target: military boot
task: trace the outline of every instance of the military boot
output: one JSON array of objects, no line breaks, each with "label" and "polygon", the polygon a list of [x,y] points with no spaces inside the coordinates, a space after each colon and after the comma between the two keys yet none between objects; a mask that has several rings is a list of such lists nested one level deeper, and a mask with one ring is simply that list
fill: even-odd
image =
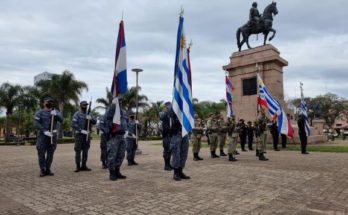
[{"label": "military boot", "polygon": [[102,169],[107,169],[107,165],[105,161],[103,161],[102,164]]},{"label": "military boot", "polygon": [[197,153],[197,156],[198,160],[203,160],[203,158],[199,157],[199,153]]},{"label": "military boot", "polygon": [[228,160],[233,162],[238,160],[234,157],[234,155],[233,154],[228,154],[229,158],[230,159]]},{"label": "military boot", "polygon": [[215,152],[215,151],[211,151],[211,158],[219,158],[218,154],[217,156]]},{"label": "military boot", "polygon": [[126,176],[121,174],[120,172],[120,168],[116,168],[115,170],[115,174],[118,179],[126,179]]},{"label": "military boot", "polygon": [[138,165],[137,161],[136,163],[134,159],[133,158],[132,163],[134,165]]},{"label": "military boot", "polygon": [[41,169],[40,172],[40,177],[42,177],[46,176],[46,171],[43,169]]},{"label": "military boot", "polygon": [[116,181],[117,179],[117,177],[115,173],[115,170],[113,170],[109,169],[109,174],[110,172],[109,179],[112,181]]},{"label": "military boot", "polygon": [[80,164],[76,164],[76,170],[73,172],[80,172],[81,170]]},{"label": "military boot", "polygon": [[256,149],[256,157],[259,157],[259,153],[260,154],[258,149]]},{"label": "military boot", "polygon": [[181,181],[181,178],[179,174],[179,169],[175,168],[174,169],[173,179],[176,181]]},{"label": "military boot", "polygon": [[45,175],[50,176],[54,176],[54,173],[50,171],[52,170],[48,169],[47,169],[45,173]]},{"label": "military boot", "polygon": [[169,171],[173,170],[172,166],[170,164],[170,158],[164,158],[165,166],[164,165],[164,170]]},{"label": "military boot", "polygon": [[183,173],[183,168],[179,168],[179,175],[181,179],[190,179],[192,178],[188,176]]},{"label": "military boot", "polygon": [[224,153],[223,149],[221,150],[220,151],[220,156],[228,156]]},{"label": "military boot", "polygon": [[85,165],[87,164],[82,164],[82,167],[79,169],[82,171],[90,171],[92,170]]},{"label": "military boot", "polygon": [[193,153],[193,160],[195,161],[199,161],[198,154],[199,153]]},{"label": "military boot", "polygon": [[234,155],[240,155],[240,153],[236,150],[234,153]]},{"label": "military boot", "polygon": [[260,153],[259,156],[259,160],[262,161],[268,161],[269,159],[265,157],[263,153]]}]

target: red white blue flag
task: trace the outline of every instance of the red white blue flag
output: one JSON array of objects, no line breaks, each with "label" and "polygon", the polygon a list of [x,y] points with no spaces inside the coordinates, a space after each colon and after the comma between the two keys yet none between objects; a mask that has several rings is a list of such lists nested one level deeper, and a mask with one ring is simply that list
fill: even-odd
[{"label": "red white blue flag", "polygon": [[232,117],[233,113],[232,105],[233,97],[232,93],[233,89],[233,86],[231,81],[228,76],[225,77],[226,87],[226,94],[227,110],[227,117],[230,118]]}]

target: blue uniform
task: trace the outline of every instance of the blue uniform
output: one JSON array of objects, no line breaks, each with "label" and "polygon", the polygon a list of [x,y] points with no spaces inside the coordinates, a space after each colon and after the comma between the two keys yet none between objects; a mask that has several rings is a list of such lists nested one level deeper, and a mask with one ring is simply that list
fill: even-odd
[{"label": "blue uniform", "polygon": [[125,156],[125,138],[124,136],[127,129],[127,116],[125,112],[126,111],[121,110],[121,124],[116,128],[118,129],[113,129],[113,119],[116,109],[116,105],[112,104],[108,109],[105,114],[104,118],[104,122],[102,128],[103,132],[104,132],[108,139],[107,144],[107,163],[109,170],[114,170],[122,165],[123,160]]},{"label": "blue uniform", "polygon": [[[75,160],[77,167],[79,167],[81,162],[81,150],[82,152],[82,167],[85,167],[87,162],[88,156],[88,151],[90,147],[90,136],[88,133],[88,139],[85,134],[81,133],[82,130],[87,130],[87,121],[86,116],[87,118],[87,113],[82,111],[77,111],[73,116],[72,123],[72,127],[75,131],[75,144],[74,148],[75,152]],[[89,131],[91,131],[91,125],[97,124],[96,123],[96,121],[93,117],[90,121],[90,126]]]},{"label": "blue uniform", "polygon": [[60,112],[57,111],[57,115],[54,116],[53,131],[53,140],[51,145],[51,137],[45,135],[44,132],[47,131],[51,131],[51,124],[52,116],[50,110],[41,109],[35,113],[34,126],[37,130],[37,139],[36,146],[38,153],[38,159],[41,172],[49,171],[53,160],[53,156],[57,145],[57,122],[63,123],[63,118]]},{"label": "blue uniform", "polygon": [[171,124],[171,130],[170,128],[171,137],[170,148],[172,152],[172,157],[171,164],[174,169],[180,169],[178,168],[184,169],[185,165],[188,155],[189,144],[189,140],[188,135],[182,137],[182,127],[180,122],[173,110],[171,109],[169,113]]},{"label": "blue uniform", "polygon": [[161,112],[160,113],[160,119],[162,122],[162,130],[163,148],[163,158],[166,159],[170,159],[171,157],[170,143],[171,141],[170,124],[170,122],[169,111]]},{"label": "blue uniform", "polygon": [[100,144],[101,154],[100,159],[104,166],[106,166],[107,162],[107,140],[108,142],[107,134],[106,136],[104,129],[103,131],[104,119],[104,114],[100,119],[99,123],[100,137]]},{"label": "blue uniform", "polygon": [[137,124],[135,120],[134,119],[130,119],[127,124],[127,130],[128,134],[126,138],[126,144],[127,156],[127,160],[131,162],[134,161],[135,156],[137,148],[136,139],[136,128]]}]

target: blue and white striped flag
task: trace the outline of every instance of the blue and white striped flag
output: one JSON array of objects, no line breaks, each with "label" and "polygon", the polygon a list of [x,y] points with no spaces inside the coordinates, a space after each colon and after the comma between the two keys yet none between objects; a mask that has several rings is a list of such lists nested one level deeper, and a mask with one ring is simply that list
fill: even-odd
[{"label": "blue and white striped flag", "polygon": [[307,111],[308,111],[307,105],[304,98],[303,91],[303,85],[304,84],[300,83],[301,93],[301,102],[299,110],[299,114],[303,116],[305,119],[305,127],[306,135],[309,136],[310,134],[310,127],[308,117]]},{"label": "blue and white striped flag", "polygon": [[192,102],[192,95],[190,83],[190,72],[188,63],[186,42],[185,38],[183,25],[184,19],[182,15],[181,15],[179,20],[179,24],[177,38],[176,56],[175,63],[174,77],[173,98],[172,107],[182,126],[182,135],[183,137],[193,130],[192,129],[194,126],[194,112]]}]

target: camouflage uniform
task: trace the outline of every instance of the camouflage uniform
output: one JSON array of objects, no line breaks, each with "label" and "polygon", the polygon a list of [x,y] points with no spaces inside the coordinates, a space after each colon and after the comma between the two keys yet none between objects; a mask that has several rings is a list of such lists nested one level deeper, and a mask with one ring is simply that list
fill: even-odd
[{"label": "camouflage uniform", "polygon": [[100,144],[101,154],[100,159],[102,163],[103,168],[107,168],[107,144],[108,138],[104,131],[103,132],[104,121],[104,117],[103,115],[100,119],[99,125],[100,135]]},{"label": "camouflage uniform", "polygon": [[267,132],[267,122],[268,120],[266,116],[261,114],[261,115],[257,117],[257,119],[255,123],[256,128],[255,132],[256,140],[256,156],[258,156],[260,160],[269,160],[263,156],[266,151]]},{"label": "camouflage uniform", "polygon": [[209,135],[210,144],[211,158],[218,157],[215,152],[217,147],[218,141],[218,126],[216,118],[212,117],[210,117],[207,122],[207,127]]},{"label": "camouflage uniform", "polygon": [[162,128],[163,154],[165,165],[164,169],[167,170],[172,170],[172,167],[170,166],[171,152],[170,146],[171,138],[170,127],[170,123],[169,110],[165,111],[160,112],[159,116],[162,123]]},{"label": "camouflage uniform", "polygon": [[34,126],[37,130],[37,139],[36,146],[38,154],[38,159],[41,173],[50,173],[50,168],[52,163],[55,150],[57,146],[57,122],[63,123],[63,118],[60,112],[57,111],[57,115],[54,116],[53,133],[53,141],[51,145],[51,137],[45,135],[44,132],[51,130],[51,121],[52,119],[51,110],[41,109],[35,113]]},{"label": "camouflage uniform", "polygon": [[170,144],[170,148],[172,152],[172,156],[171,165],[174,169],[174,177],[173,175],[174,180],[188,179],[191,177],[186,176],[183,172],[183,170],[185,166],[188,155],[189,145],[189,138],[186,134],[183,138],[182,135],[182,126],[178,118],[172,108],[169,113],[171,124],[170,131],[171,135],[172,135]]},{"label": "camouflage uniform", "polygon": [[239,129],[236,125],[235,121],[233,120],[234,121],[229,121],[227,125],[227,139],[229,147],[228,146],[228,151],[229,159],[230,161],[234,161],[236,160],[234,154],[235,156],[236,150],[236,148],[238,139]]},{"label": "camouflage uniform", "polygon": [[128,134],[126,138],[126,142],[127,158],[129,164],[136,164],[134,160],[137,148],[136,137],[136,128],[137,124],[135,120],[130,118],[127,124],[127,130]]},{"label": "camouflage uniform", "polygon": [[203,134],[202,121],[202,120],[198,118],[194,120],[194,127],[191,136],[191,140],[193,148],[192,147],[192,152],[194,153],[198,153],[200,152],[201,144],[201,139]]},{"label": "camouflage uniform", "polygon": [[218,125],[219,129],[218,134],[218,140],[220,152],[220,156],[226,156],[226,155],[223,150],[225,145],[226,140],[226,136],[227,130],[225,121],[221,118],[218,121]]},{"label": "camouflage uniform", "polygon": [[[87,112],[83,111],[77,111],[73,116],[72,123],[72,127],[75,131],[75,143],[74,147],[75,153],[75,162],[78,170],[81,167],[86,168],[86,164],[88,159],[88,153],[90,146],[90,139],[91,141],[90,132],[87,139],[86,134],[81,133],[82,130],[87,130]],[[89,131],[91,131],[91,126],[96,124],[96,119],[92,118],[91,120],[90,118],[90,126]],[[82,166],[81,163],[81,151],[82,153]]]}]

